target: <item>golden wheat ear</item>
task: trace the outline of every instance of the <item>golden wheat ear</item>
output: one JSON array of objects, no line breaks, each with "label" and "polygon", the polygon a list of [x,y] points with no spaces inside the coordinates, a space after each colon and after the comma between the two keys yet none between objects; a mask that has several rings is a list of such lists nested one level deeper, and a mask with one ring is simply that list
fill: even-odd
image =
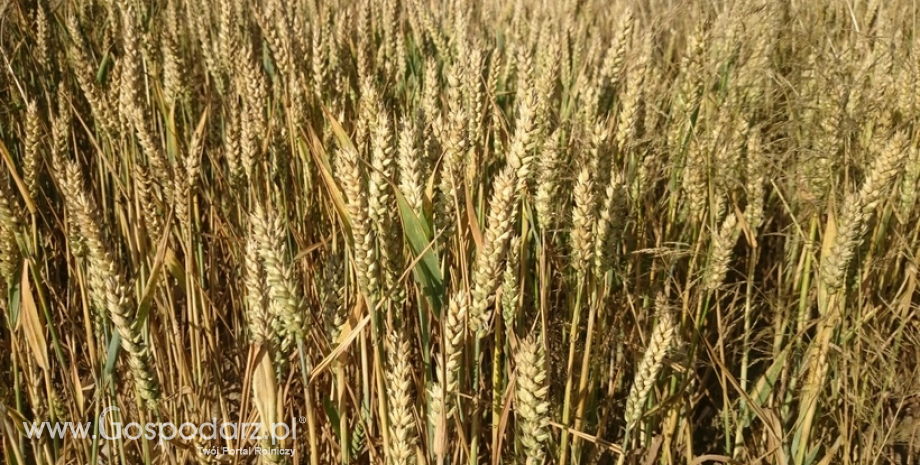
[{"label": "golden wheat ear", "polygon": [[642,410],[662,368],[665,357],[674,345],[677,339],[677,321],[663,294],[655,298],[655,303],[658,319],[651,336],[649,344],[637,369],[635,377],[627,399],[624,415],[624,421],[626,425],[626,433],[623,445],[624,453],[620,455],[619,463],[623,464],[626,449],[630,447],[628,443],[631,434],[634,430],[642,416]]},{"label": "golden wheat ear", "polygon": [[516,369],[514,407],[517,420],[517,437],[522,447],[523,464],[544,464],[547,452],[546,445],[550,437],[549,428],[550,420],[548,395],[549,390],[544,347],[542,336],[531,334],[521,341],[514,355]]}]

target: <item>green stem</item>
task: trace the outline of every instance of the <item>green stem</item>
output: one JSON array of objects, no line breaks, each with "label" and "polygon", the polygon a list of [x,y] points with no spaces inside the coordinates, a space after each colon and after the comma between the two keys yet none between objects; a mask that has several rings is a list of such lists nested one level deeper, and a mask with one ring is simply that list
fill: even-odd
[{"label": "green stem", "polygon": [[[589,369],[595,322],[597,316],[598,298],[597,283],[592,281],[591,285],[592,291],[589,300],[589,310],[586,340],[582,363],[581,372],[578,389],[578,399],[574,426],[575,430],[581,430],[584,419],[584,415],[587,397],[588,385],[590,374]],[[580,442],[577,438],[573,438],[572,445],[572,462],[574,464],[579,462],[578,458],[580,454]]]},{"label": "green stem", "polygon": [[316,431],[316,426],[313,401],[309,381],[310,370],[306,357],[303,340],[302,338],[298,338],[298,349],[302,375],[305,400],[307,412],[306,416],[308,428],[308,440],[310,451],[310,461],[311,465],[319,465],[319,452]]},{"label": "green stem", "polygon": [[348,425],[348,416],[346,412],[345,397],[344,393],[346,382],[344,366],[340,362],[336,362],[335,368],[337,385],[336,392],[338,398],[339,420],[339,428],[341,456],[342,465],[349,465],[351,458]]},{"label": "green stem", "polygon": [[493,367],[492,378],[492,443],[493,447],[497,446],[498,437],[501,417],[501,405],[502,393],[504,386],[504,372],[502,362],[505,344],[504,343],[503,319],[500,313],[496,310],[495,325],[495,342],[493,350],[492,367]]},{"label": "green stem", "polygon": [[471,412],[472,422],[470,441],[470,452],[469,461],[470,465],[478,465],[479,437],[481,426],[481,416],[479,410],[480,401],[479,396],[480,374],[479,363],[481,355],[481,343],[478,335],[474,335],[474,353],[472,384],[473,394],[472,398],[473,402],[473,407]]},{"label": "green stem", "polygon": [[572,316],[569,337],[569,342],[570,346],[567,365],[566,384],[564,395],[562,419],[562,430],[560,442],[559,457],[560,465],[566,465],[568,456],[567,452],[569,439],[568,429],[571,412],[571,395],[573,384],[573,370],[575,362],[577,337],[580,319],[580,315],[582,295],[582,282],[584,278],[584,274],[580,272],[577,278],[578,284],[576,292],[576,298]]},{"label": "green stem", "polygon": [[380,310],[373,299],[368,297],[368,306],[371,310],[371,319],[370,317],[372,343],[374,350],[374,373],[378,399],[378,420],[380,423],[381,434],[384,440],[384,453],[388,456],[389,449],[388,412],[385,382],[382,369],[385,358],[382,341],[380,341]]}]

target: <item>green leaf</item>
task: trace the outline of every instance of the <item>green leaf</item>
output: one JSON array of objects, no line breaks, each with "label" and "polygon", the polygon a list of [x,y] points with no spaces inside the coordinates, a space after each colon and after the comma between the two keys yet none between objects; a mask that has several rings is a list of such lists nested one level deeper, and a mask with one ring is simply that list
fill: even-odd
[{"label": "green leaf", "polygon": [[[761,408],[768,398],[773,389],[785,363],[790,350],[789,346],[778,355],[772,364],[753,386],[749,396],[757,408]],[[753,418],[752,410],[743,404],[742,410],[744,413],[743,422],[745,427],[749,426]]]},{"label": "green leaf", "polygon": [[416,259],[413,273],[417,283],[421,288],[435,314],[439,316],[443,301],[443,276],[441,275],[437,250],[431,238],[431,229],[427,222],[415,213],[398,189],[394,189],[399,208],[399,212],[402,219],[404,233],[409,244],[413,255]]},{"label": "green leaf", "polygon": [[120,335],[116,332],[114,332],[107,351],[107,357],[102,378],[102,384],[104,385],[109,381],[112,376],[120,347]]},{"label": "green leaf", "polygon": [[323,396],[322,399],[324,409],[328,418],[329,418],[331,426],[336,437],[341,437],[340,426],[340,422],[339,415],[337,410],[330,400],[330,399]]},{"label": "green leaf", "polygon": [[9,316],[9,328],[16,328],[19,322],[20,310],[20,285],[17,281],[8,286],[8,307],[10,311]]}]

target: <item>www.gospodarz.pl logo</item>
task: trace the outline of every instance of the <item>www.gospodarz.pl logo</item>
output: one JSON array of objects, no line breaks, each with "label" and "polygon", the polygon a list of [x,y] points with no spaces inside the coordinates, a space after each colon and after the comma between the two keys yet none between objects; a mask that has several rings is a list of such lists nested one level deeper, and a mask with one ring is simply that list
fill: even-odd
[{"label": "www.gospodarz.pl logo", "polygon": [[[267,424],[257,423],[217,423],[217,419],[200,424],[188,422],[177,425],[171,422],[159,423],[148,422],[144,425],[134,422],[123,425],[119,422],[112,422],[108,430],[105,420],[108,414],[121,411],[119,407],[109,407],[102,411],[98,419],[98,436],[106,440],[123,439],[137,440],[143,437],[148,440],[156,440],[160,443],[178,438],[188,441],[197,438],[208,440],[220,438],[225,440],[236,439],[258,441],[264,439],[271,439],[275,442],[297,437],[297,424],[303,421],[293,418],[289,424],[284,422]],[[76,422],[52,423],[48,422],[34,423],[22,422],[28,439],[41,439],[46,431],[52,439],[68,436],[81,439],[89,437],[96,438],[92,422]]]}]

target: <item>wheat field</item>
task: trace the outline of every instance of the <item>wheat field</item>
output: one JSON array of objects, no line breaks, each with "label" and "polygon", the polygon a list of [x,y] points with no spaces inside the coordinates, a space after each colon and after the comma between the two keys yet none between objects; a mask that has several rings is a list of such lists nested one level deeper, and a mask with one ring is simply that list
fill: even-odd
[{"label": "wheat field", "polygon": [[[756,464],[795,465],[920,463],[920,316],[918,312],[920,133],[920,5],[911,0],[713,0],[479,0],[6,0],[0,7],[0,460],[10,464],[304,463],[318,464]],[[252,436],[134,435],[124,424],[257,424]],[[29,432],[39,423],[92,422],[88,435],[34,436]],[[282,437],[268,434],[281,421],[296,430]]]}]

